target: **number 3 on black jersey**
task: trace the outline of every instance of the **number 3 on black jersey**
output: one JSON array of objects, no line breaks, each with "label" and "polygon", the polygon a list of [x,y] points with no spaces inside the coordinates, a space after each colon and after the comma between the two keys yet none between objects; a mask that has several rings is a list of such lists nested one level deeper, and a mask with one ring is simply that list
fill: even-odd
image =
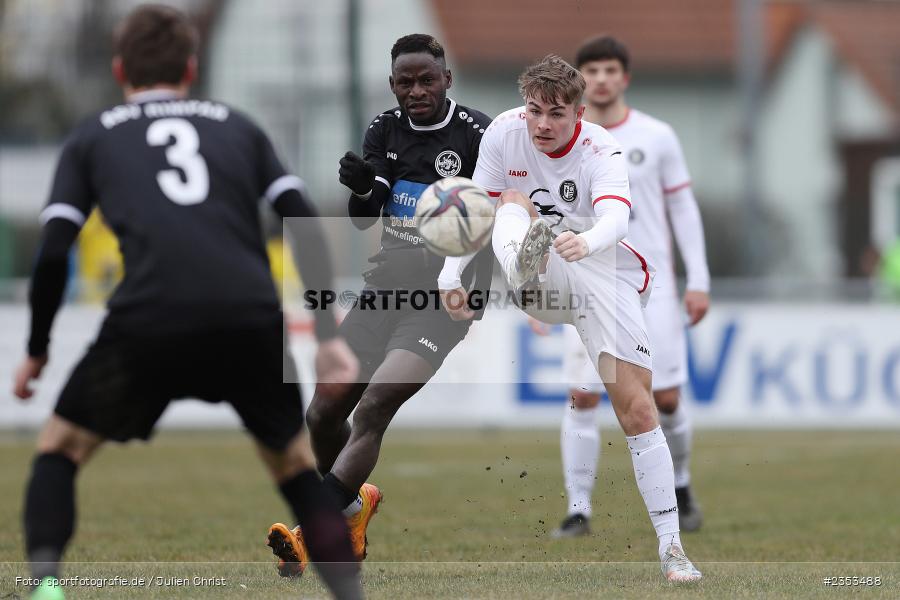
[{"label": "number 3 on black jersey", "polygon": [[[199,153],[199,137],[196,129],[189,121],[179,118],[166,118],[154,121],[147,129],[146,139],[149,146],[167,146],[165,154],[169,164],[182,170],[184,179],[177,169],[165,169],[158,172],[156,178],[161,191],[173,202],[180,205],[191,205],[200,203],[207,199],[209,191],[209,172],[205,160]],[[170,139],[174,139],[174,143],[169,145]]]}]

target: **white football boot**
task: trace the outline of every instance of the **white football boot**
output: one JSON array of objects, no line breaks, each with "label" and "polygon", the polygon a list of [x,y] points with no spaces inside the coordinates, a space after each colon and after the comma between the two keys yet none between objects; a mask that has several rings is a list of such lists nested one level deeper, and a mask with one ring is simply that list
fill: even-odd
[{"label": "white football boot", "polygon": [[689,560],[680,546],[675,544],[670,544],[667,548],[661,560],[661,570],[665,578],[671,582],[691,582],[700,580],[702,576],[701,572],[695,568],[691,561]]},{"label": "white football boot", "polygon": [[511,288],[517,290],[533,279],[538,273],[543,258],[547,253],[553,241],[554,237],[549,225],[543,219],[537,219],[532,221],[530,226],[523,240],[518,246],[515,263],[509,270],[507,274],[507,280]]}]

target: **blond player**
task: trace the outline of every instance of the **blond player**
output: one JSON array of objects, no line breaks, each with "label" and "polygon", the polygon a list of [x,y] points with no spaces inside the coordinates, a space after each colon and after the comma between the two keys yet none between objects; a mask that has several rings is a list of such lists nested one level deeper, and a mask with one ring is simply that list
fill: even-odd
[{"label": "blond player", "polygon": [[[641,254],[624,240],[631,208],[626,162],[619,144],[603,127],[582,121],[585,80],[577,70],[557,56],[549,56],[525,70],[518,81],[526,105],[498,115],[484,134],[473,179],[499,200],[492,238],[493,248],[511,288],[522,291],[520,307],[543,322],[575,324],[587,352],[605,384],[631,451],[636,479],[658,538],[662,573],[670,581],[694,581],[702,576],[681,549],[672,460],[651,395],[651,358],[641,308],[651,289],[653,270]],[[452,318],[468,318],[467,309],[449,301],[450,296],[464,294],[458,278],[468,259],[447,260],[438,280]]]},{"label": "blond player", "polygon": [[[577,51],[577,65],[587,83],[585,120],[603,125],[621,144],[627,161],[633,204],[628,235],[657,269],[651,298],[644,310],[653,358],[653,396],[660,415],[660,423],[673,458],[680,528],[690,532],[699,528],[703,518],[690,490],[691,423],[680,400],[680,389],[687,379],[684,321],[692,325],[702,319],[709,307],[709,278],[701,217],[690,186],[690,177],[676,135],[669,125],[628,106],[623,98],[629,82],[629,55],[626,47],[613,37],[603,36],[586,41]],[[568,537],[587,533],[600,445],[596,416],[602,385],[574,331],[567,330],[563,372],[571,387],[563,421],[561,440],[564,477],[568,500],[568,513],[553,537]],[[687,270],[687,283],[682,310],[674,277],[673,233]]]}]

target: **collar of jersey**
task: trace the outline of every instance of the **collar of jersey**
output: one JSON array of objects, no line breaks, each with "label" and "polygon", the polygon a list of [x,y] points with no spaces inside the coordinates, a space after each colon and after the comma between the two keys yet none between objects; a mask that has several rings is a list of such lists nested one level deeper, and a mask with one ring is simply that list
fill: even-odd
[{"label": "collar of jersey", "polygon": [[450,103],[447,114],[444,120],[435,124],[424,126],[415,125],[408,116],[409,123],[412,129],[418,131],[432,131],[440,129],[446,126],[451,120],[455,113],[456,103],[452,98],[448,98]]},{"label": "collar of jersey", "polygon": [[177,92],[169,89],[151,89],[135,93],[129,96],[128,102],[133,104],[151,101],[170,100],[179,99]]},{"label": "collar of jersey", "polygon": [[582,127],[582,123],[580,119],[576,124],[575,130],[572,137],[563,149],[550,153],[545,153],[549,158],[556,159],[563,157],[570,152],[580,134]]}]

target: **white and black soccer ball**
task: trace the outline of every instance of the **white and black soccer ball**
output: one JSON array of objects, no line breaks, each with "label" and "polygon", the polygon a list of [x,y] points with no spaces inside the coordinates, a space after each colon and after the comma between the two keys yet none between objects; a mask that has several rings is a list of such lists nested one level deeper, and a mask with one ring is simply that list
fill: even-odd
[{"label": "white and black soccer ball", "polygon": [[436,181],[423,192],[417,202],[415,214],[419,233],[428,248],[433,252],[442,256],[462,256],[479,250],[487,244],[490,240],[494,216],[494,204],[486,191],[469,179],[462,177],[450,177]]}]

